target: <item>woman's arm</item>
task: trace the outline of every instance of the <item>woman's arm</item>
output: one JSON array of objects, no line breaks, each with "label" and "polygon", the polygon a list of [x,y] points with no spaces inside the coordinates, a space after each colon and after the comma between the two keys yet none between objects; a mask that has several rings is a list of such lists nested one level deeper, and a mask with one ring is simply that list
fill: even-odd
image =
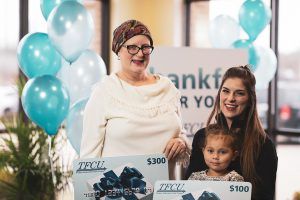
[{"label": "woman's arm", "polygon": [[277,153],[275,147],[273,143],[269,137],[267,137],[265,142],[262,148],[262,150],[257,162],[256,167],[257,173],[260,179],[260,181],[257,188],[257,196],[256,193],[254,197],[255,199],[264,200],[274,200],[275,190],[276,175],[277,171],[278,161]]},{"label": "woman's arm", "polygon": [[[181,131],[178,136],[169,140],[164,150],[165,155],[168,159],[169,160],[176,158],[176,159],[184,162],[184,164],[187,163],[191,152],[191,147],[190,142],[185,133],[186,133],[184,129],[182,127]],[[176,112],[181,123],[182,123],[182,118],[180,105],[180,101],[178,98],[178,103],[176,107]]]},{"label": "woman's arm", "polygon": [[102,151],[105,133],[105,127],[107,122],[105,118],[105,109],[106,107],[104,103],[104,98],[106,97],[100,87],[97,87],[93,92],[85,107],[83,121],[83,129],[81,143],[80,154],[80,158],[89,158],[100,157]]}]

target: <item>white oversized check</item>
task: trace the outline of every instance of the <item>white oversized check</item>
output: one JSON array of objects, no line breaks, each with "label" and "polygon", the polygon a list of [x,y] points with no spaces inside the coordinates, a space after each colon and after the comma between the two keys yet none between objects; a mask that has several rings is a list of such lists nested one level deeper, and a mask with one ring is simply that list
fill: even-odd
[{"label": "white oversized check", "polygon": [[155,183],[154,194],[154,198],[152,199],[159,200],[251,200],[251,193],[252,187],[251,183],[247,182],[241,182],[219,181],[206,181],[188,180],[186,181],[158,181]]},{"label": "white oversized check", "polygon": [[163,154],[154,154],[152,155],[122,156],[120,157],[110,157],[87,159],[81,159],[73,161],[73,173],[74,191],[75,200],[98,200],[102,199],[108,200],[112,199],[117,200],[136,200],[140,199],[147,200],[153,199],[153,195],[154,185],[157,180],[169,180],[168,169],[168,162]]}]

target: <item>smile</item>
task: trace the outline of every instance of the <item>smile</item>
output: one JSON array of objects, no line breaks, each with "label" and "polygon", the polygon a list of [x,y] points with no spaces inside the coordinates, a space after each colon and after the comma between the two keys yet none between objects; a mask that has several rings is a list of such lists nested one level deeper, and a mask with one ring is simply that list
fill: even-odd
[{"label": "smile", "polygon": [[238,105],[226,104],[224,105],[229,108],[234,108],[238,107]]},{"label": "smile", "polygon": [[132,60],[133,63],[137,64],[144,63],[144,60]]}]

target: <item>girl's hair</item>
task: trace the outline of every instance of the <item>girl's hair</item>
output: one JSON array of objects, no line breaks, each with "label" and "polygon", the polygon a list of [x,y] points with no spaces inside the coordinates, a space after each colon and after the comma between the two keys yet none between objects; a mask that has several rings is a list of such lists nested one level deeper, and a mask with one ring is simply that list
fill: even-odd
[{"label": "girl's hair", "polygon": [[256,172],[255,167],[255,161],[257,160],[260,153],[263,142],[266,137],[266,135],[259,119],[256,105],[257,105],[255,86],[256,82],[255,77],[251,71],[248,65],[243,66],[232,67],[227,70],[224,75],[219,89],[217,95],[213,110],[210,115],[207,122],[207,127],[211,122],[214,117],[216,122],[220,123],[221,126],[223,126],[221,118],[220,98],[220,94],[225,81],[231,78],[239,78],[243,83],[246,88],[249,98],[247,106],[239,118],[245,121],[245,127],[244,132],[241,137],[243,138],[242,146],[240,154],[241,158],[242,175],[244,176],[246,181],[250,181],[254,187],[259,179]]},{"label": "girl's hair", "polygon": [[205,130],[205,140],[203,146],[204,148],[206,145],[208,136],[225,136],[227,141],[229,141],[229,144],[231,148],[235,151],[240,151],[240,147],[241,145],[239,136],[240,128],[229,129],[225,129],[220,126],[221,125],[215,124],[211,124],[207,126]]}]

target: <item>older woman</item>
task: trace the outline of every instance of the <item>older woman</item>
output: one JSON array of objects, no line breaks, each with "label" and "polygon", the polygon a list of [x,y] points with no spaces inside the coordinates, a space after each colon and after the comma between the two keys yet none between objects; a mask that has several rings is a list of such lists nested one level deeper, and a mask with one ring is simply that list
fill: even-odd
[{"label": "older woman", "polygon": [[[226,129],[240,128],[242,134],[238,135],[238,137],[242,144],[239,158],[231,163],[230,169],[236,171],[244,177],[245,181],[248,181],[252,183],[252,199],[263,200],[273,200],[274,198],[276,175],[278,159],[276,151],[273,143],[269,137],[265,132],[259,120],[256,105],[255,78],[248,66],[230,67],[224,74],[221,85],[218,92],[213,110],[207,122],[207,126],[213,121]],[[205,139],[205,127],[196,132],[193,141],[190,162],[186,176],[189,177],[192,172],[205,170],[207,167],[201,150]]]},{"label": "older woman", "polygon": [[150,55],[154,49],[152,37],[147,27],[137,20],[130,20],[123,23],[113,31],[113,36],[112,49],[120,61],[121,67],[119,71],[110,75],[104,79],[104,81],[96,86],[85,108],[83,124],[83,132],[80,153],[80,158],[134,155],[164,153],[171,164],[179,158],[184,158],[187,152],[187,144],[183,134],[181,132],[182,127],[180,116],[180,93],[169,79],[160,75],[151,74],[146,70],[150,59]]}]

